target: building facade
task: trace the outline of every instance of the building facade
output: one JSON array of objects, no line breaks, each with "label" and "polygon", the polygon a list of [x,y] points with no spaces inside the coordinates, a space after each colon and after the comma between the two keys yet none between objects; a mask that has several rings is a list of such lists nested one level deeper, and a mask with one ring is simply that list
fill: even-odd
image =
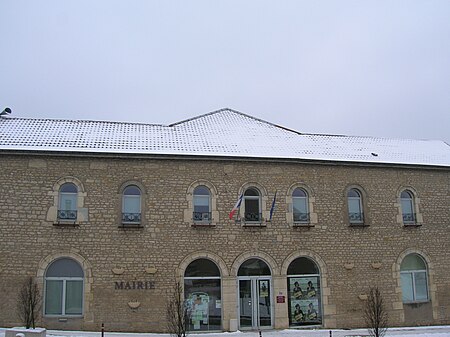
[{"label": "building facade", "polygon": [[[326,143],[320,136],[321,147],[304,147],[302,134],[226,109],[183,122],[141,133],[117,128],[144,126],[124,123],[16,119],[0,118],[2,210],[0,218],[1,245],[0,326],[20,325],[15,309],[21,283],[29,276],[35,277],[43,297],[39,325],[54,329],[98,330],[103,322],[109,331],[165,332],[167,303],[177,281],[181,282],[190,314],[190,330],[195,331],[296,328],[302,327],[347,328],[365,326],[361,313],[370,287],[377,286],[383,295],[391,326],[450,324],[450,173],[450,148],[444,142],[414,142],[408,147],[399,141],[370,144],[370,139],[358,138],[355,146],[344,143],[349,139],[330,136]],[[317,157],[300,156],[292,144],[297,144]],[[230,138],[231,133],[241,137],[239,126],[248,131],[248,138]],[[209,137],[227,138],[214,144]],[[184,128],[174,135],[167,132],[178,128]],[[101,134],[112,128],[110,136]],[[278,151],[278,145],[290,148]]]}]

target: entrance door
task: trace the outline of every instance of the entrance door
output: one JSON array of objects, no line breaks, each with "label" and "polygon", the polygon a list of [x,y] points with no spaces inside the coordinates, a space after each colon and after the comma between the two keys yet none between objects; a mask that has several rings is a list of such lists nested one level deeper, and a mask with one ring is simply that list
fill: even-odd
[{"label": "entrance door", "polygon": [[240,328],[244,329],[272,328],[271,291],[270,277],[241,277],[239,280],[239,306]]}]

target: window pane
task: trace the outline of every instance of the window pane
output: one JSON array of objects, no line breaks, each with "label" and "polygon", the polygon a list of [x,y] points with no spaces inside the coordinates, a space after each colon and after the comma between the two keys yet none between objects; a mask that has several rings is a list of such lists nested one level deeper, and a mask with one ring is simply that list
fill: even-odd
[{"label": "window pane", "polygon": [[60,200],[59,209],[62,210],[76,210],[77,208],[77,194],[67,193],[61,193],[60,196]]},{"label": "window pane", "polygon": [[62,258],[54,261],[48,268],[46,272],[46,277],[84,277],[84,273],[81,267],[77,262],[72,259],[66,258]]},{"label": "window pane", "polygon": [[244,194],[246,196],[259,196],[259,192],[256,189],[250,188],[246,190]]},{"label": "window pane", "polygon": [[245,212],[248,213],[254,213],[258,214],[259,212],[259,200],[255,200],[249,199],[251,200],[245,200]]},{"label": "window pane", "polygon": [[210,194],[210,193],[209,189],[205,186],[197,186],[194,190],[194,195],[200,195],[209,196]]},{"label": "window pane", "polygon": [[184,281],[184,287],[186,303],[190,310],[189,331],[221,330],[222,307],[221,298],[221,279],[212,279],[190,280],[189,279]]},{"label": "window pane", "polygon": [[197,206],[208,206],[209,208],[209,196],[194,196],[194,205]]},{"label": "window pane", "polygon": [[348,205],[349,213],[361,213],[360,204],[360,199],[349,198],[348,203]]},{"label": "window pane", "polygon": [[300,257],[291,262],[291,263],[288,268],[287,274],[290,275],[295,275],[314,274],[318,274],[319,270],[315,262],[308,258],[304,257]]},{"label": "window pane", "polygon": [[77,315],[82,315],[82,306],[83,286],[83,282],[79,280],[74,281],[66,280],[66,295],[65,310],[65,314],[72,315],[76,314]]},{"label": "window pane", "polygon": [[238,276],[254,276],[267,275],[271,275],[270,269],[264,261],[257,259],[250,259],[246,261],[240,266],[238,273]]},{"label": "window pane", "polygon": [[405,214],[412,214],[413,212],[412,203],[410,199],[406,199],[401,200],[402,213]]},{"label": "window pane", "polygon": [[293,198],[293,213],[307,213],[307,207],[306,198]]},{"label": "window pane", "polygon": [[414,301],[413,292],[412,274],[410,273],[401,273],[401,277],[402,293],[402,298],[403,302],[410,302]]},{"label": "window pane", "polygon": [[136,186],[132,185],[125,188],[123,194],[126,195],[136,195],[136,196],[141,194],[140,189]]},{"label": "window pane", "polygon": [[139,196],[124,196],[123,199],[123,213],[140,213],[140,206],[141,200]]},{"label": "window pane", "polygon": [[400,270],[402,271],[415,270],[426,270],[426,266],[424,261],[423,260],[419,255],[415,254],[409,254],[402,261]]},{"label": "window pane", "polygon": [[62,299],[63,285],[63,281],[57,280],[48,280],[46,281],[45,304],[45,314],[50,315],[62,314]]},{"label": "window pane", "polygon": [[297,187],[294,191],[292,196],[295,197],[305,197],[307,196],[306,192],[302,189],[298,188]]},{"label": "window pane", "polygon": [[360,197],[360,196],[359,192],[355,189],[350,189],[347,195],[349,197],[361,198]]},{"label": "window pane", "polygon": [[218,268],[214,262],[210,260],[206,259],[197,259],[189,264],[189,265],[186,269],[185,273],[185,277],[195,277],[216,276],[220,276],[220,272]]},{"label": "window pane", "polygon": [[78,193],[78,191],[76,185],[72,183],[64,183],[60,188],[60,192],[74,193]]},{"label": "window pane", "polygon": [[416,272],[415,274],[414,272],[415,290],[415,300],[418,301],[424,301],[428,299],[428,292],[427,287],[426,272]]},{"label": "window pane", "polygon": [[412,198],[412,194],[409,193],[411,192],[404,190],[406,191],[402,191],[401,196],[401,198],[410,199]]}]

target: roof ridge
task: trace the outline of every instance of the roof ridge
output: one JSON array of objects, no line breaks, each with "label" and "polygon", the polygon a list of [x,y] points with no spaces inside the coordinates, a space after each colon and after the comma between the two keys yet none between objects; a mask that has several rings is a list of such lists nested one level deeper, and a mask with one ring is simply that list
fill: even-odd
[{"label": "roof ridge", "polygon": [[242,114],[236,110],[235,110],[228,108],[223,108],[216,110],[203,114],[193,117],[183,120],[173,123],[169,124],[168,126],[172,127],[175,126],[189,122],[193,120],[199,119],[204,117],[218,113],[225,111],[233,111],[231,112]]},{"label": "roof ridge", "polygon": [[171,127],[186,123],[191,121],[222,112],[227,111],[246,117],[278,128],[284,129],[284,130],[295,133],[299,135],[303,135],[304,134],[300,132],[277,124],[272,123],[262,119],[249,115],[237,110],[229,108],[225,107],[227,108],[223,108],[207,113],[194,117],[174,123],[168,125]]}]

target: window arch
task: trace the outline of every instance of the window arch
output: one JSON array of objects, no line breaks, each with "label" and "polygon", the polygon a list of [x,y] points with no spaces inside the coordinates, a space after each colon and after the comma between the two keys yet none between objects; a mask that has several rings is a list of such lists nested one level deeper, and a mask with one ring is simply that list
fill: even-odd
[{"label": "window arch", "polygon": [[213,184],[205,180],[197,180],[190,184],[186,192],[187,208],[184,209],[184,221],[191,224],[191,226],[215,226],[215,224],[219,218],[219,212],[217,209],[217,198],[218,194],[217,190]]},{"label": "window arch", "polygon": [[292,205],[293,219],[294,223],[310,223],[309,206],[309,197],[307,192],[302,188],[296,187],[292,194]]},{"label": "window arch", "polygon": [[305,257],[298,257],[289,264],[287,271],[287,275],[289,320],[289,324],[292,326],[315,325],[322,324],[322,302],[321,295],[320,272],[318,266],[312,259]]},{"label": "window arch", "polygon": [[261,194],[259,190],[255,187],[248,187],[244,192],[243,196],[244,212],[244,218],[245,222],[262,222]]},{"label": "window arch", "polygon": [[422,256],[416,253],[412,253],[405,256],[400,265],[400,273],[402,293],[402,299],[404,303],[425,302],[429,301],[428,280],[428,272],[426,263]]},{"label": "window arch", "polygon": [[73,259],[67,257],[63,257],[53,261],[48,267],[45,273],[45,290],[44,309],[45,315],[72,316],[81,316],[83,313],[84,273],[83,269],[79,263]]},{"label": "window arch", "polygon": [[88,209],[84,207],[84,200],[87,195],[81,181],[74,177],[62,177],[53,186],[51,191],[48,192],[48,195],[53,197],[53,204],[48,209],[46,219],[56,225],[78,225],[81,223],[88,221]]},{"label": "window arch", "polygon": [[416,214],[414,204],[414,197],[413,193],[409,190],[405,189],[407,190],[403,190],[400,194],[400,200],[402,215],[402,219],[404,224],[415,224],[416,222]]},{"label": "window arch", "polygon": [[270,276],[271,272],[270,268],[267,264],[267,263],[262,260],[258,258],[252,258],[247,260],[242,263],[238,270],[238,276]]},{"label": "window arch", "polygon": [[193,195],[193,222],[205,222],[209,223],[211,220],[211,191],[207,186],[203,185],[199,185],[194,188]]},{"label": "window arch", "polygon": [[127,225],[133,224],[136,225],[141,225],[141,214],[142,194],[141,190],[138,186],[134,185],[128,185],[123,189],[122,196],[122,224]]},{"label": "window arch", "polygon": [[66,182],[60,186],[59,190],[58,207],[58,211],[57,216],[58,220],[70,220],[75,221],[77,218],[77,213],[78,207],[77,203],[78,195],[78,188],[74,183],[70,182]]},{"label": "window arch", "polygon": [[191,262],[187,267],[184,274],[184,294],[186,303],[189,308],[191,313],[189,323],[190,331],[198,331],[221,330],[222,326],[222,309],[216,304],[221,303],[221,277],[219,267],[212,261],[205,258],[200,258]]},{"label": "window arch", "polygon": [[364,216],[363,207],[362,194],[360,190],[356,188],[352,188],[348,190],[347,195],[348,220],[350,224],[364,224]]},{"label": "window arch", "polygon": [[314,190],[306,184],[297,182],[293,184],[287,189],[286,196],[286,220],[289,225],[296,227],[311,227],[318,223],[318,215],[314,211],[314,202],[315,204]]}]

